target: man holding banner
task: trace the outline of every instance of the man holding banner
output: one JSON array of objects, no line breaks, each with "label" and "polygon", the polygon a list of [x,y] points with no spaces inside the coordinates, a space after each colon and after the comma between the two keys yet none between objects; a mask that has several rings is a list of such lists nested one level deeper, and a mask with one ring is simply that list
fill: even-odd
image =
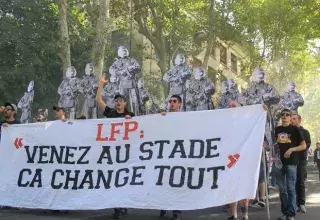
[{"label": "man holding banner", "polygon": [[[182,102],[182,98],[178,95],[172,95],[170,99],[169,98],[169,103],[170,107],[169,108],[169,112],[180,112],[181,110]],[[181,210],[173,210],[173,215],[172,220],[180,220],[180,216],[182,212]],[[160,216],[161,218],[165,217],[165,216],[167,212],[166,210],[161,210],[160,212]],[[166,114],[166,112],[162,111],[161,113],[164,117]]]},{"label": "man holding banner", "polygon": [[[127,104],[125,96],[119,94],[115,95],[114,100],[115,98],[115,109],[111,108],[108,107],[104,102],[102,98],[102,92],[104,84],[108,82],[105,78],[105,74],[100,78],[99,82],[98,89],[96,97],[96,100],[100,108],[104,109],[103,115],[107,118],[120,118],[125,117],[123,118],[129,119],[134,116],[134,113],[130,112],[126,109],[126,104]],[[127,208],[115,208],[114,211],[114,216],[113,214],[114,219],[120,219],[125,215],[127,214]]]}]

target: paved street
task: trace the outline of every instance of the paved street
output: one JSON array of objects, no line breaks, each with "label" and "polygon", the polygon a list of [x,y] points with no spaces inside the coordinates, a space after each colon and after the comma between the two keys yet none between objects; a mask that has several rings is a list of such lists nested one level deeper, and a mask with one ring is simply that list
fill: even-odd
[{"label": "paved street", "polygon": [[[65,220],[69,219],[80,220],[100,220],[111,219],[112,210],[108,209],[109,210],[93,211],[72,212],[68,214],[51,214],[45,214],[42,212],[37,211],[21,210],[16,211],[10,210],[0,210],[0,220]],[[318,180],[318,176],[316,172],[313,168],[310,168],[308,173],[307,192],[307,213],[305,214],[298,213],[296,220],[308,219],[309,220],[320,220],[320,183]],[[183,213],[182,220],[208,220],[210,219],[223,220],[227,219],[228,215],[222,211],[222,208],[212,208],[208,209],[195,211],[187,211]],[[124,218],[126,220],[159,220],[158,211],[150,210],[135,210],[129,209],[129,215]],[[279,217],[280,211],[279,201],[276,192],[273,192],[270,203],[271,215],[271,219],[275,219]],[[267,214],[266,210],[250,208],[249,213],[250,220],[267,220]]]}]

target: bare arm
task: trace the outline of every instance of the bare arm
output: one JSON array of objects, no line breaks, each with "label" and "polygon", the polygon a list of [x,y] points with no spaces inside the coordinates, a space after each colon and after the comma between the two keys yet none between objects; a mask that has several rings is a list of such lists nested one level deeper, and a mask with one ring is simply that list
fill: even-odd
[{"label": "bare arm", "polygon": [[98,88],[96,96],[96,100],[100,108],[102,108],[104,110],[106,106],[106,105],[103,100],[102,97],[102,92],[104,84],[108,82],[107,81],[105,78],[106,76],[104,73],[100,78],[98,86]]}]

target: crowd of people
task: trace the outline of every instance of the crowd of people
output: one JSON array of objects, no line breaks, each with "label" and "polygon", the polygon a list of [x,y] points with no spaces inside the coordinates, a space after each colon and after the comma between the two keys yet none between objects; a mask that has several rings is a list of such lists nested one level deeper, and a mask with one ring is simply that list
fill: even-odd
[{"label": "crowd of people", "polygon": [[[282,216],[277,219],[282,220],[294,220],[297,211],[306,213],[305,200],[305,183],[307,176],[306,170],[308,149],[310,148],[311,144],[309,132],[301,126],[302,119],[295,109],[284,108],[285,104],[281,104],[281,109],[274,107],[278,106],[281,98],[275,89],[270,85],[265,82],[265,73],[261,68],[257,68],[253,75],[252,84],[242,94],[238,93],[234,94],[232,88],[233,84],[223,82],[223,89],[219,104],[223,108],[233,108],[247,105],[258,104],[262,104],[267,113],[267,119],[265,139],[263,146],[265,150],[264,153],[270,151],[270,155],[268,161],[266,155],[262,156],[259,175],[259,180],[256,199],[250,204],[249,199],[244,199],[226,206],[231,214],[228,220],[235,220],[239,219],[237,211],[238,203],[241,207],[243,220],[249,220],[248,210],[250,206],[262,208],[266,207],[266,188],[269,188],[269,182],[266,178],[266,173],[269,173],[269,167],[271,167],[271,181],[270,188],[278,188],[280,197]],[[128,101],[127,96],[120,94],[114,95],[114,107],[110,107],[104,100],[102,95],[105,84],[108,83],[104,74],[99,80],[95,100],[106,118],[123,118],[130,119],[136,115],[127,107]],[[183,105],[188,103],[185,98],[175,94],[170,94],[167,107],[160,109],[159,113],[165,116],[167,112],[179,112],[184,110]],[[11,103],[5,103],[4,107],[0,107],[0,113],[4,114],[5,120],[1,122],[0,128],[20,123],[16,118],[17,106]],[[58,120],[67,121],[66,109],[61,106],[53,106],[54,117]],[[119,219],[128,214],[128,209],[121,207],[114,209],[114,218]],[[314,161],[319,169],[319,179],[320,177],[320,143],[317,143],[317,148],[314,153]],[[179,220],[182,213],[180,210],[174,210],[172,214],[172,219]],[[44,114],[48,115],[48,112],[41,110],[41,114],[37,117],[37,121],[46,121]],[[160,210],[160,217],[166,216],[167,210]],[[275,116],[274,111],[280,117],[280,121]],[[86,119],[86,115],[82,115],[79,119]],[[275,164],[278,159],[280,166]],[[265,161],[268,165],[264,166]]]}]

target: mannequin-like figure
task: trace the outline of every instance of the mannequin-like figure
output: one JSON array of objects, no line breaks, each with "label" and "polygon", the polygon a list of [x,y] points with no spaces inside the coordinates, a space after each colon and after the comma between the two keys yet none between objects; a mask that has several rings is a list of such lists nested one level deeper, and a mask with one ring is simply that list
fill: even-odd
[{"label": "mannequin-like figure", "polygon": [[110,82],[103,88],[102,95],[103,99],[108,107],[110,108],[114,108],[115,104],[115,100],[114,99],[115,95],[119,94],[120,93],[119,88],[119,84],[118,80],[115,75],[111,75],[110,78]]},{"label": "mannequin-like figure", "polygon": [[140,105],[140,109],[141,109],[140,115],[146,115],[147,113],[146,108],[146,104],[148,100],[149,102],[150,96],[150,95],[146,89],[145,89],[144,85],[144,81],[142,78],[138,80],[138,85],[139,97],[139,101],[138,99],[139,103],[138,104]]},{"label": "mannequin-like figure", "polygon": [[218,108],[221,109],[223,109],[228,108],[229,104],[230,101],[234,100],[231,91],[230,93],[230,88],[228,82],[229,81],[222,81],[221,84],[221,94],[219,98]]},{"label": "mannequin-like figure", "polygon": [[211,99],[211,97],[215,92],[215,87],[211,79],[207,78],[205,75],[205,70],[201,67],[197,67],[195,68],[194,69],[194,80],[191,81],[191,86],[193,89],[195,93],[196,111],[209,110],[215,109],[214,108],[213,103]]},{"label": "mannequin-like figure", "polygon": [[175,66],[171,68],[168,72],[164,74],[163,79],[165,82],[169,83],[170,91],[165,103],[161,104],[167,109],[168,103],[169,100],[172,95],[179,95],[182,99],[183,101],[181,109],[185,111],[186,110],[185,105],[185,99],[186,101],[185,95],[186,91],[185,85],[186,81],[190,78],[191,74],[191,70],[190,69],[186,63],[185,56],[181,53],[176,56],[175,61]]},{"label": "mannequin-like figure", "polygon": [[133,112],[136,116],[140,115],[140,107],[138,102],[132,99],[139,99],[138,88],[137,83],[137,79],[140,72],[141,71],[140,66],[137,61],[133,58],[129,57],[129,52],[127,48],[121,45],[118,49],[118,58],[112,65],[109,69],[110,74],[116,77],[119,81],[119,90],[121,95],[125,96],[128,104],[128,111]]},{"label": "mannequin-like figure", "polygon": [[19,107],[22,111],[21,117],[20,120],[22,124],[28,123],[32,121],[31,113],[32,109],[32,106],[34,98],[34,81],[31,81],[28,86],[27,93],[26,91],[24,95],[21,99],[18,104],[18,109]]},{"label": "mannequin-like figure", "polygon": [[250,86],[240,95],[238,99],[239,103],[243,105],[264,104],[268,105],[268,111],[266,125],[265,136],[272,154],[271,156],[273,157],[276,163],[281,163],[279,153],[279,149],[274,149],[276,142],[274,133],[275,127],[274,122],[273,115],[271,111],[272,105],[278,104],[280,100],[280,96],[274,87],[267,83],[266,82],[266,74],[264,70],[260,68],[256,68],[253,72],[252,77],[252,82]]},{"label": "mannequin-like figure", "polygon": [[94,67],[93,63],[88,63],[85,68],[85,72],[86,76],[83,77],[79,84],[79,92],[83,94],[84,94],[85,100],[85,104],[84,102],[85,108],[85,114],[87,119],[93,119],[97,118],[97,104],[95,100],[96,95],[98,86],[98,81],[99,81],[98,77],[94,76]]},{"label": "mannequin-like figure", "polygon": [[227,80],[228,84],[229,91],[231,94],[231,99],[233,100],[237,100],[239,96],[239,94],[240,94],[235,82],[233,79],[229,79]]},{"label": "mannequin-like figure", "polygon": [[58,89],[58,93],[60,97],[58,105],[61,107],[65,108],[67,112],[69,115],[68,119],[72,120],[76,118],[76,108],[78,93],[78,89],[80,81],[76,76],[77,73],[75,68],[72,66],[68,68],[67,69],[66,74],[66,78],[63,80]]},{"label": "mannequin-like figure", "polygon": [[295,113],[298,113],[298,108],[303,106],[304,104],[304,100],[301,94],[297,92],[296,91],[296,84],[293,82],[289,82],[287,88],[287,89],[281,97],[280,103],[274,108],[274,113],[275,123],[278,124],[280,119],[280,114],[283,109],[288,109]]}]

